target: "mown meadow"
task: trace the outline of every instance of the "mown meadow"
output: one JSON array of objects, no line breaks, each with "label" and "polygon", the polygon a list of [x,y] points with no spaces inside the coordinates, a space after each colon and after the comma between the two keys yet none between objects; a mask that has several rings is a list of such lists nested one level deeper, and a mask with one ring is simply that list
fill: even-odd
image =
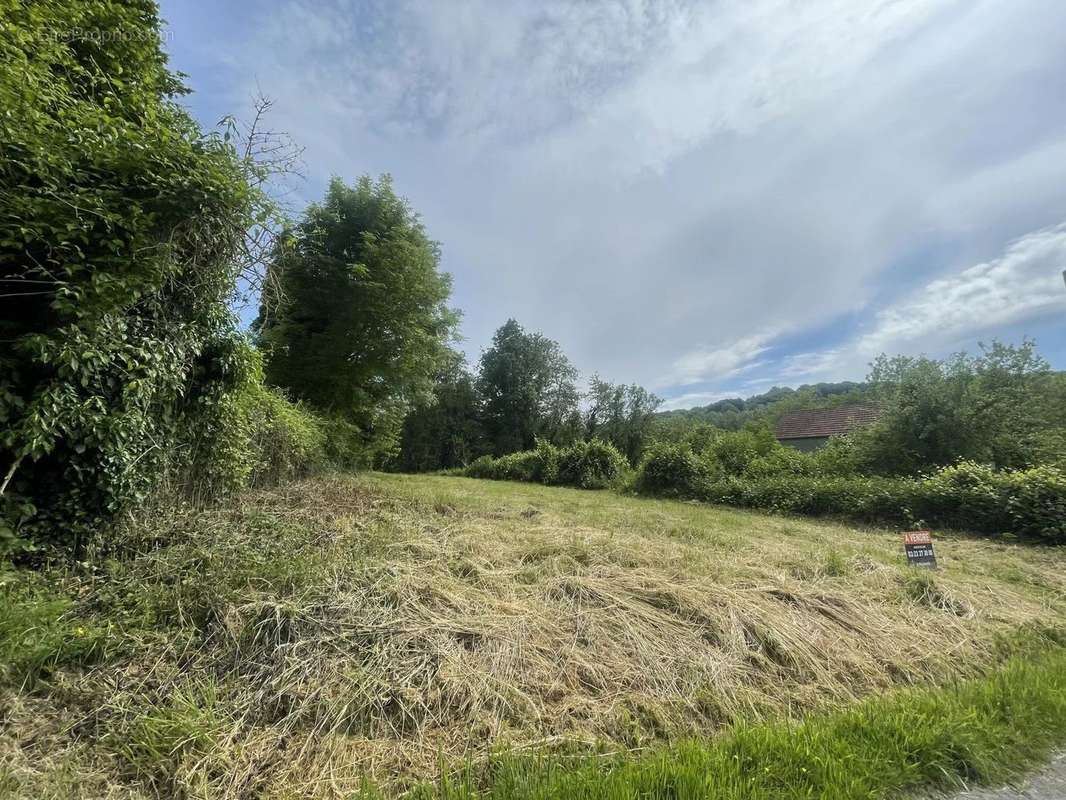
[{"label": "mown meadow", "polygon": [[0,786],[12,797],[327,797],[419,793],[449,797],[699,797],[787,797],[799,787],[832,787],[836,797],[868,797],[921,783],[1003,778],[1060,740],[1066,582],[1059,550],[958,535],[938,536],[939,572],[907,568],[896,532],[600,492],[454,477],[365,474],[317,478],[248,494],[224,507],[139,517],[99,558],[4,574],[0,645],[4,678]]}]

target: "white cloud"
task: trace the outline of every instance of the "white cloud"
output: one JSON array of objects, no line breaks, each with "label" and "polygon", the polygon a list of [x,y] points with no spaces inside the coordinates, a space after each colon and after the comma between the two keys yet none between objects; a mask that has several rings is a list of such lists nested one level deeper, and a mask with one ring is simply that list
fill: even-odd
[{"label": "white cloud", "polygon": [[881,352],[892,352],[926,342],[949,343],[1039,316],[1055,309],[1066,311],[1066,295],[1063,291],[1061,270],[1066,266],[1066,223],[1031,233],[1011,243],[1001,257],[934,280],[895,304],[877,313],[872,329],[858,340],[855,348],[862,354],[875,355]]},{"label": "white cloud", "polygon": [[676,360],[670,372],[660,380],[659,385],[669,386],[690,384],[710,380],[722,380],[758,366],[763,362],[756,360],[769,349],[768,344],[775,336],[771,331],[737,339],[727,345],[693,351],[685,354]]},{"label": "white cloud", "polygon": [[934,279],[877,312],[867,330],[843,346],[789,355],[771,368],[786,382],[860,376],[863,366],[880,353],[937,353],[997,332],[1015,324],[1055,313],[1066,317],[1066,293],[1061,272],[1066,268],[1066,223],[1030,233],[1010,243],[999,257]]},{"label": "white cloud", "polygon": [[568,140],[561,148],[565,159],[577,157],[610,158],[614,168],[626,171],[648,168],[659,169],[722,130],[747,135],[764,124],[839,91],[863,65],[893,41],[917,29],[940,10],[954,5],[953,0],[865,0],[825,0],[798,4],[787,0],[751,0],[731,5],[698,4],[666,30],[670,34],[664,46],[637,76],[605,96],[576,129],[560,134]]},{"label": "white cloud", "polygon": [[788,356],[782,362],[777,372],[781,381],[786,382],[818,376],[829,375],[838,371],[842,363],[843,351],[835,348],[822,351],[799,353]]}]

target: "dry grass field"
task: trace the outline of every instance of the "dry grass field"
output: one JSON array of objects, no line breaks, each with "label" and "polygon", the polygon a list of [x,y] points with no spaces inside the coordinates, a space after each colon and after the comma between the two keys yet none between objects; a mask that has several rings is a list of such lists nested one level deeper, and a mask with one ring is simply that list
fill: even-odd
[{"label": "dry grass field", "polygon": [[0,792],[16,797],[337,797],[359,793],[366,777],[394,792],[458,763],[473,765],[502,750],[612,754],[717,731],[732,723],[787,718],[844,707],[894,687],[945,684],[982,674],[1000,662],[1018,635],[1060,629],[1066,624],[1066,553],[957,535],[937,536],[939,572],[918,572],[905,565],[899,533],[613,494],[449,477],[368,474],[320,479],[248,495],[222,509],[152,516],[129,523],[118,551],[100,554],[91,566],[3,574],[0,616]]}]

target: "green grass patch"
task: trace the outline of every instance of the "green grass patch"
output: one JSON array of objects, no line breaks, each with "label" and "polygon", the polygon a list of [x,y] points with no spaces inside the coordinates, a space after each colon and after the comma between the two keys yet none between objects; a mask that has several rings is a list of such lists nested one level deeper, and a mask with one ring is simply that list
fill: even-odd
[{"label": "green grass patch", "polygon": [[992,784],[1005,781],[1043,760],[1066,739],[1066,650],[1057,647],[1035,656],[1016,656],[990,676],[947,687],[898,691],[868,700],[838,714],[812,717],[800,723],[737,724],[721,737],[705,741],[694,740],[635,756],[495,756],[488,765],[420,787],[412,796],[445,800],[550,800],[554,798],[652,799],[776,800],[786,798],[833,798],[837,800],[880,798],[918,790],[949,789],[965,783]]},{"label": "green grass patch", "polygon": [[73,601],[69,598],[55,594],[46,586],[44,578],[24,571],[5,571],[0,564],[0,686],[15,684],[31,684],[57,667],[89,663],[102,653],[106,628],[72,615]]}]

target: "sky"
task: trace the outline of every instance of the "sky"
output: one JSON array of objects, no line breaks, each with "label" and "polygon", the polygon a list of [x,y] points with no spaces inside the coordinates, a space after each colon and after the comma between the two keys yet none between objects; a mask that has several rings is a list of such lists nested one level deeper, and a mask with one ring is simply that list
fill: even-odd
[{"label": "sky", "polygon": [[161,0],[166,50],[194,93],[182,100],[206,127],[230,113],[245,118],[257,91],[274,101],[269,123],[304,147],[304,176],[287,197],[294,211],[322,197],[329,178],[388,173],[442,247],[442,265],[454,278],[453,305],[463,311],[461,347],[472,364],[508,317],[557,340],[583,374],[649,387],[675,409],[817,381],[861,380],[877,353],[945,355],[990,341],[1033,339],[1055,368],[1066,367],[1066,3],[1058,0],[762,0],[699,2],[683,0],[229,0]]}]

